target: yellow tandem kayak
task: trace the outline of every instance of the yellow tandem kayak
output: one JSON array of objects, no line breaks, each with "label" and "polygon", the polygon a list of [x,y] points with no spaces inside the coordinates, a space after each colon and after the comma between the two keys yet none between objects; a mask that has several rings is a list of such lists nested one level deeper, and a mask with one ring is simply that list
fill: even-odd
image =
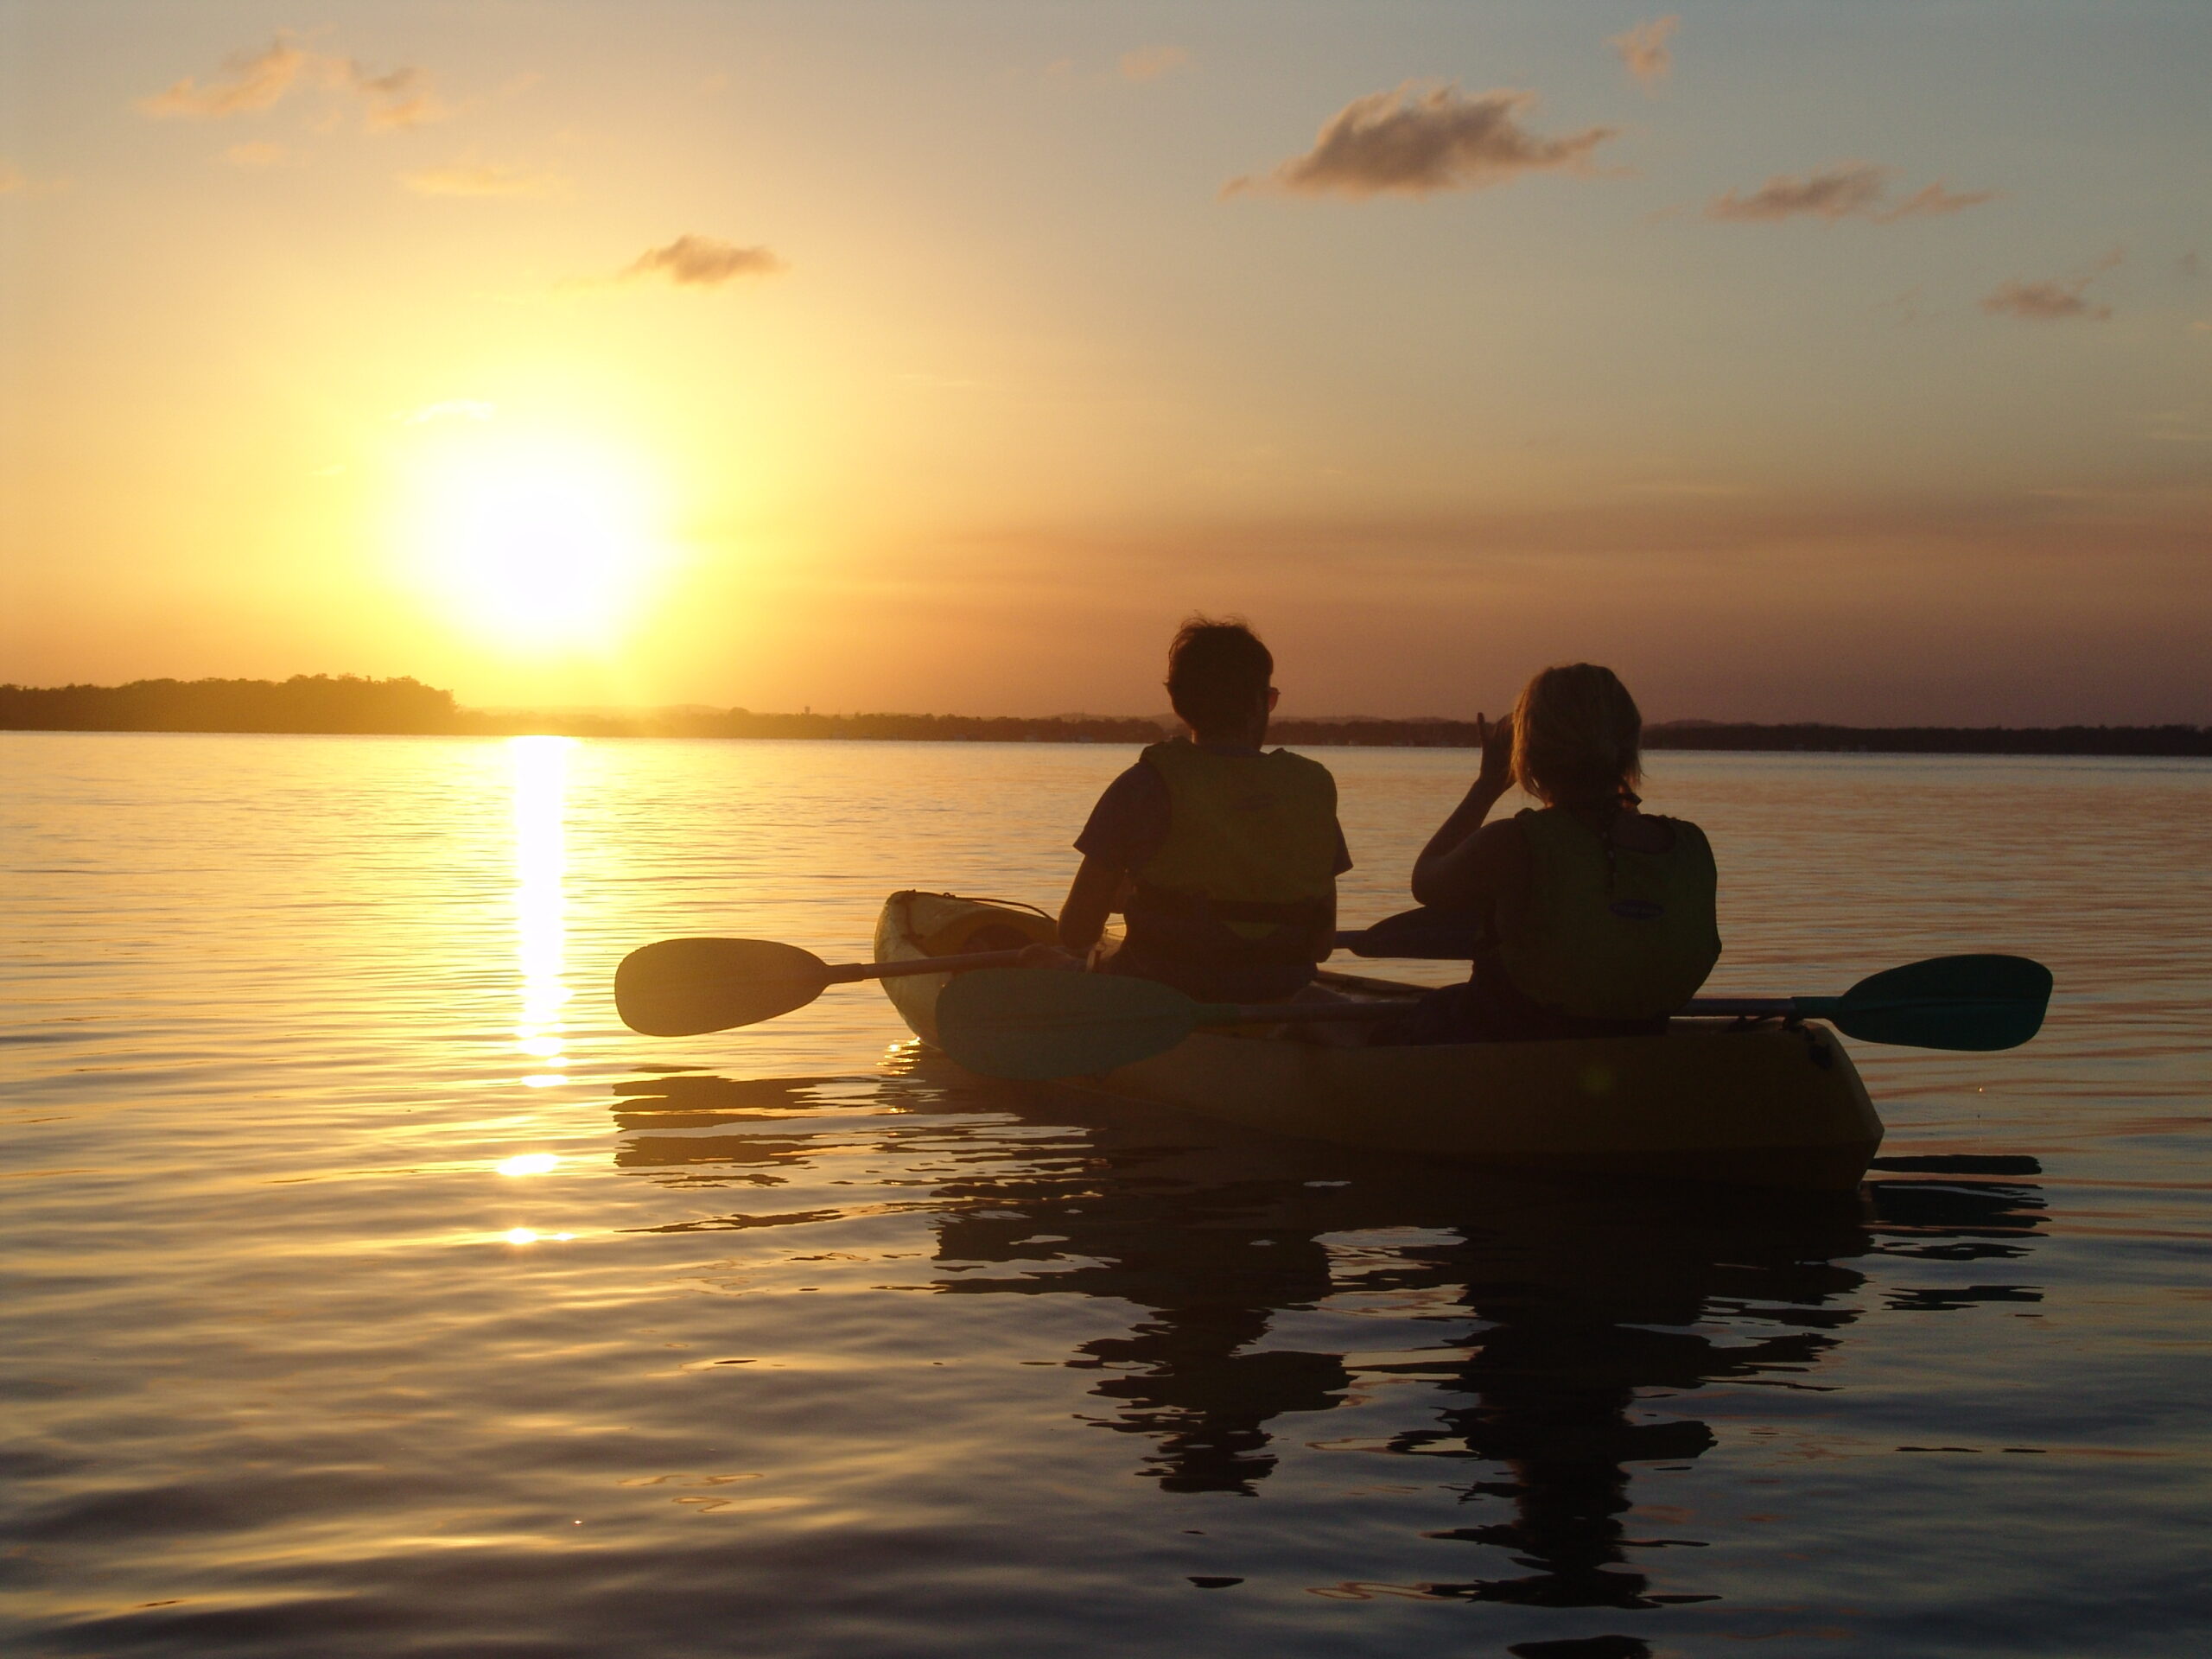
[{"label": "yellow tandem kayak", "polygon": [[[1452,1157],[1570,1174],[1608,1173],[1796,1189],[1847,1191],[1856,1186],[1881,1141],[1883,1127],[1847,1051],[1826,1026],[1677,1019],[1666,1035],[1535,1042],[1338,1048],[1242,1030],[1199,1031],[1170,1051],[1094,1078],[1069,1079],[1058,1086],[1170,1106],[1248,1127],[1367,1148]],[[902,961],[995,950],[1053,938],[1052,923],[1039,913],[998,902],[906,890],[887,900],[875,931],[876,958]],[[907,1025],[923,1042],[936,1044],[935,1001],[950,976],[923,974],[880,982]],[[1321,982],[1353,996],[1404,996],[1420,987],[1324,971]]]}]

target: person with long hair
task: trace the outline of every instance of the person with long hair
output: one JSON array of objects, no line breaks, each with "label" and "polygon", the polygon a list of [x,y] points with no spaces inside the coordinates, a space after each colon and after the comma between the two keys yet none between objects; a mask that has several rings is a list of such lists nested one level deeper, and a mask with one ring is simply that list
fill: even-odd
[{"label": "person with long hair", "polygon": [[[1431,838],[1415,861],[1411,889],[1422,906],[1474,914],[1478,936],[1471,981],[1431,995],[1394,1038],[1419,1042],[1518,1040],[1656,1033],[1704,982],[1721,951],[1716,923],[1717,870],[1707,838],[1695,823],[1639,810],[1641,714],[1623,683],[1606,667],[1581,664],[1546,668],[1529,680],[1510,716],[1486,733],[1479,773],[1467,796]],[[1509,818],[1487,822],[1500,797],[1516,785],[1539,804]]]}]

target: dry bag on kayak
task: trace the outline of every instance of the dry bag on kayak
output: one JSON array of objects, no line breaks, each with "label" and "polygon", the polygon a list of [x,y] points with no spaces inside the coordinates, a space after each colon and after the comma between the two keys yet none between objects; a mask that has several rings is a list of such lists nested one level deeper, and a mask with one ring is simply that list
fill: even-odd
[{"label": "dry bag on kayak", "polygon": [[1496,931],[1501,963],[1516,988],[1542,1007],[1586,1020],[1641,1020],[1671,1013],[1696,994],[1721,953],[1715,917],[1716,869],[1708,842],[1696,824],[1670,818],[1674,843],[1666,852],[1650,853],[1624,847],[1565,809],[1553,807],[1516,815],[1530,855],[1530,885],[1524,903],[1499,905]]}]

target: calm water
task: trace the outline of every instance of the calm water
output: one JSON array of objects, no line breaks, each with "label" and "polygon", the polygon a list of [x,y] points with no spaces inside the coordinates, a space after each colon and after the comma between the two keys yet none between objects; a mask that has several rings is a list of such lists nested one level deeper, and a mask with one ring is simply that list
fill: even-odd
[{"label": "calm water", "polygon": [[[607,988],[622,950],[664,934],[720,931],[861,956],[883,893],[911,885],[1055,901],[1083,810],[1129,752],[1105,747],[625,743],[0,734],[5,1297],[3,1618],[24,1654],[566,1655],[1669,1655],[2199,1654],[2212,1643],[2207,1317],[2212,1313],[2212,767],[2196,763],[1661,756],[1649,798],[1706,823],[1721,858],[1727,952],[1715,988],[1830,991],[1878,967],[1954,949],[2019,950],[2051,963],[2061,991],[2043,1038],[2002,1056],[1859,1051],[1891,1135],[1861,1202],[1777,1204],[1506,1183],[980,1083],[910,1045],[876,990],[846,987],[772,1026],[674,1043],[620,1030]],[[1334,751],[1357,870],[1347,918],[1396,910],[1412,848],[1458,794],[1467,754]]]}]

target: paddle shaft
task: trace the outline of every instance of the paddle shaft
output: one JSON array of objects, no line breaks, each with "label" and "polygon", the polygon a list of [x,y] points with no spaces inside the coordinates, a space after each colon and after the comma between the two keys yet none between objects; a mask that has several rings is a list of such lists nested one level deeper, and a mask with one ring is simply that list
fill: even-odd
[{"label": "paddle shaft", "polygon": [[[1410,1011],[1418,1004],[1409,998],[1340,1003],[1281,1003],[1243,1005],[1205,1004],[1197,1010],[1196,1023],[1205,1025],[1378,1019]],[[1827,1010],[1802,1004],[1826,1004],[1834,998],[1698,998],[1676,1011],[1676,1017],[1721,1017],[1769,1018],[1818,1017]]]},{"label": "paddle shaft", "polygon": [[879,979],[960,971],[975,969],[1018,966],[1026,950],[1009,950],[908,960],[836,965],[823,963],[821,976],[824,985]]},{"label": "paddle shaft", "polygon": [[[1791,997],[1770,998],[1694,998],[1676,1011],[1679,1017],[1800,1018],[1820,1011],[1799,1006],[1801,999]],[[1827,1003],[1835,999],[1821,998],[1802,1000]]]}]

